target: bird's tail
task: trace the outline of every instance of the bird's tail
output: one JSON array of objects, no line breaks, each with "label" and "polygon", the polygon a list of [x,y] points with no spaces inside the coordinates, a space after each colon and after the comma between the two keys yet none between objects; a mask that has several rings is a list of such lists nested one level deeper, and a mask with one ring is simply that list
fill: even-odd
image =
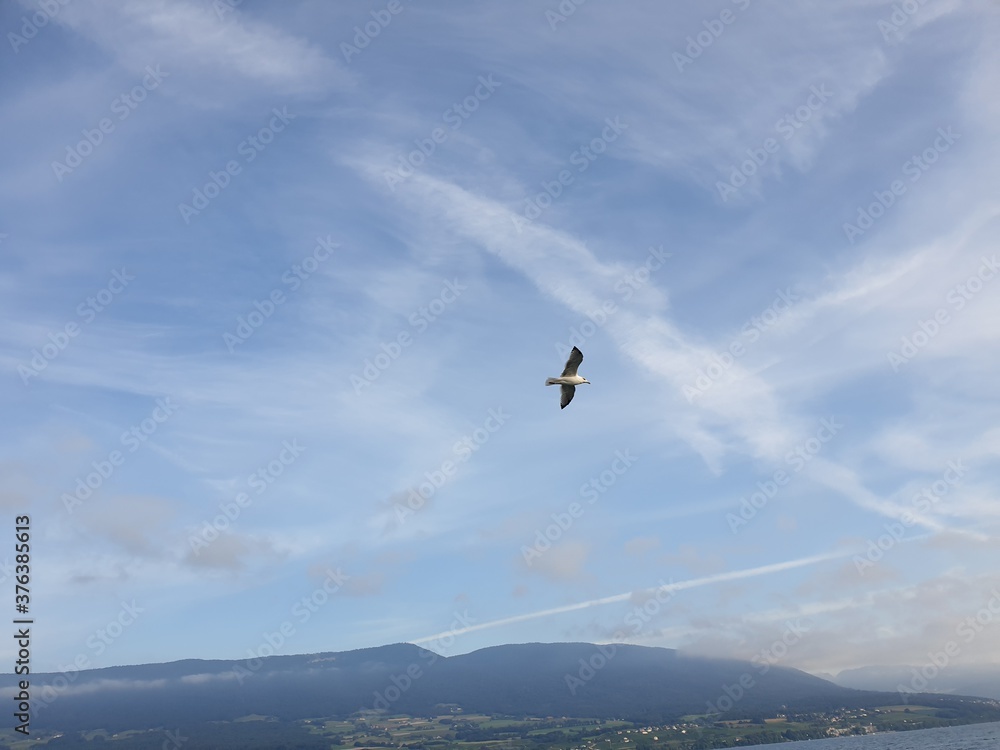
[{"label": "bird's tail", "polygon": [[554,378],[547,378],[545,384],[546,386],[558,384],[558,381]]}]

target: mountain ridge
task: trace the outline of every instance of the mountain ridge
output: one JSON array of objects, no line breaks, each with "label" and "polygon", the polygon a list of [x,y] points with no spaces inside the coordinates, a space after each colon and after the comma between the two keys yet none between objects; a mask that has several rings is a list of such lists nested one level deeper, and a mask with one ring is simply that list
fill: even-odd
[{"label": "mountain ridge", "polygon": [[943,668],[930,664],[918,665],[873,665],[843,670],[828,679],[841,686],[867,690],[892,691],[934,692],[942,694],[973,695],[1000,700],[1000,665],[947,665]]},{"label": "mountain ridge", "polygon": [[[374,714],[434,715],[451,712],[531,716],[572,716],[645,721],[672,720],[688,714],[720,713],[729,716],[757,716],[785,710],[818,711],[898,702],[898,695],[847,688],[793,668],[737,660],[688,655],[672,649],[624,644],[536,643],[497,645],[448,658],[408,642],[348,651],[272,656],[240,660],[200,659],[31,675],[32,725],[37,728],[82,730],[102,728],[117,731],[136,726],[172,726],[191,721],[230,721],[246,715],[274,716],[283,721],[325,716],[348,718]],[[0,689],[13,695],[17,677],[0,674]]]}]

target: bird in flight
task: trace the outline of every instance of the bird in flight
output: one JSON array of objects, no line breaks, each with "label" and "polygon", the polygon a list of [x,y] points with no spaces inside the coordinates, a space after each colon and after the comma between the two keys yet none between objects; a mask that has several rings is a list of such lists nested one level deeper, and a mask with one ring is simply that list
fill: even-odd
[{"label": "bird in flight", "polygon": [[565,408],[573,399],[577,385],[590,384],[588,380],[578,375],[577,370],[583,359],[583,354],[578,348],[574,346],[567,361],[561,377],[547,379],[544,385],[561,385],[561,408]]}]

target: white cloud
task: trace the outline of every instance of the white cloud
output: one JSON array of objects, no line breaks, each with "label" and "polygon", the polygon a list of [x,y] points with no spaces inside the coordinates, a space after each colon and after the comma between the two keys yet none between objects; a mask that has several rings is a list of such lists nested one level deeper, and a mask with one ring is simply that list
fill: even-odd
[{"label": "white cloud", "polygon": [[[169,74],[181,71],[202,77],[215,84],[227,81],[237,87],[226,92],[247,94],[252,87],[260,87],[274,95],[317,95],[333,87],[349,86],[353,77],[318,47],[265,23],[250,19],[238,9],[220,19],[212,4],[188,2],[129,2],[110,5],[86,0],[68,5],[56,16],[56,20],[91,39],[112,54],[127,68],[140,72],[147,65],[162,65]],[[208,87],[200,91],[203,105],[210,104]],[[227,99],[216,89],[216,106],[223,106]]]}]

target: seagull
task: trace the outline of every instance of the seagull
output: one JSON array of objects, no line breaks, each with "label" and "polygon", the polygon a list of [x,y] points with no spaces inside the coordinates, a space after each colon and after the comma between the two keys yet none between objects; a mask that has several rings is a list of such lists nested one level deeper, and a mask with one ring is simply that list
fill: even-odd
[{"label": "seagull", "polygon": [[565,408],[572,400],[575,394],[575,386],[583,384],[591,384],[587,379],[577,375],[578,368],[583,359],[583,353],[574,345],[561,376],[557,378],[548,378],[544,385],[561,385],[561,408]]}]

